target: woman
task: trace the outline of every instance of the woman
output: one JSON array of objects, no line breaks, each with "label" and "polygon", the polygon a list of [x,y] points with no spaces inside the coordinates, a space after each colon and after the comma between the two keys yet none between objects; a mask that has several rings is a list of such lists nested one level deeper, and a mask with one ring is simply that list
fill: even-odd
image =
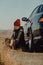
[{"label": "woman", "polygon": [[11,47],[12,47],[13,45],[14,49],[22,48],[22,50],[25,46],[24,34],[24,30],[23,29],[20,25],[20,19],[17,19],[14,23],[14,27],[13,34],[11,38],[10,48]]}]

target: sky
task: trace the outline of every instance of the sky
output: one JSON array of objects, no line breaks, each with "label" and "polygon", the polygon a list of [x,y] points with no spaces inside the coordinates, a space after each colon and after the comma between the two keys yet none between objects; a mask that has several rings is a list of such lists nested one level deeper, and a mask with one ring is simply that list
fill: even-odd
[{"label": "sky", "polygon": [[[0,30],[4,30],[13,29],[13,24],[15,20],[20,18],[20,19],[25,16],[25,17],[29,17],[29,16],[36,6],[41,5],[39,4],[43,4],[43,0],[0,0]],[[24,25],[24,23],[25,22],[21,21],[21,25]]]}]

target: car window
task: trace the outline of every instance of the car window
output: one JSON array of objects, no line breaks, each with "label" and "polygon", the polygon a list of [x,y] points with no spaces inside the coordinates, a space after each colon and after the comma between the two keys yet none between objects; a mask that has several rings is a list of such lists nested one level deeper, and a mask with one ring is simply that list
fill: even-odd
[{"label": "car window", "polygon": [[30,17],[35,14],[37,13],[39,7],[36,7],[31,14]]},{"label": "car window", "polygon": [[39,13],[43,12],[43,6],[41,5],[38,10],[37,13]]}]

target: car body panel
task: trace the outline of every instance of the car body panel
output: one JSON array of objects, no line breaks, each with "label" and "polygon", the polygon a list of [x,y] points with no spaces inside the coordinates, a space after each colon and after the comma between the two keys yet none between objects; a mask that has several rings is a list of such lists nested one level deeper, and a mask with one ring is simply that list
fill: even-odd
[{"label": "car body panel", "polygon": [[[37,10],[38,10],[40,6],[43,6],[43,5],[40,5],[33,10],[37,9],[36,12],[34,14],[34,11],[32,13],[29,18],[32,23],[33,23],[32,26],[32,32],[34,36],[41,35],[40,32],[41,34],[41,30],[43,30],[43,23],[40,23],[39,20],[42,16],[43,18],[43,11],[39,13],[37,13]],[[43,31],[42,32],[43,34]]]}]

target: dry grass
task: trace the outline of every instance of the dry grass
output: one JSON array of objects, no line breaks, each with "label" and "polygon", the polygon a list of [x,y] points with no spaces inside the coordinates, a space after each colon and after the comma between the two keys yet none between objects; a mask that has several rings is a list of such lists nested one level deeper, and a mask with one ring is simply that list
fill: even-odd
[{"label": "dry grass", "polygon": [[[22,52],[21,48],[20,50],[13,50],[8,47],[3,43],[4,39],[2,36],[0,39],[0,62],[1,60],[0,65],[43,65],[43,53],[32,53]],[[7,37],[6,35],[5,37]]]}]

